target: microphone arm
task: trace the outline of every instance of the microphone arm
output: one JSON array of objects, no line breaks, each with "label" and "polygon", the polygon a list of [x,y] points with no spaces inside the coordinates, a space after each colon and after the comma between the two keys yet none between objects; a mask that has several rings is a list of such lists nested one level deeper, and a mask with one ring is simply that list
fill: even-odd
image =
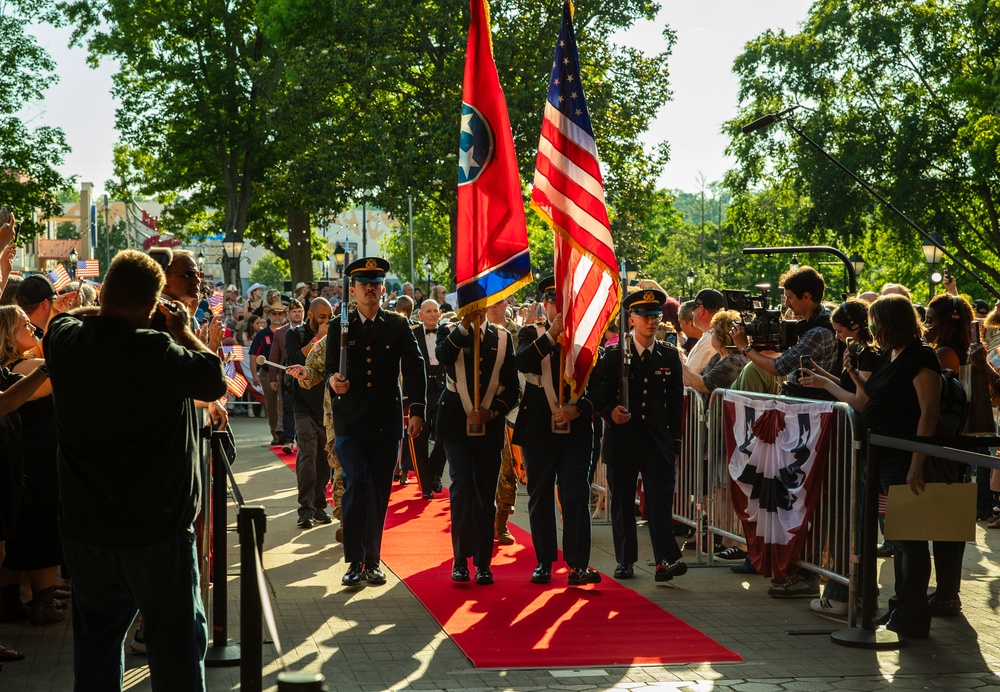
[{"label": "microphone arm", "polygon": [[[834,164],[878,200],[882,204],[913,229],[917,231],[926,241],[935,246],[947,257],[971,276],[986,290],[1000,301],[1000,292],[980,276],[974,272],[960,259],[951,252],[941,243],[925,231],[879,193],[869,184],[845,166],[796,126],[791,117],[784,119],[791,130],[801,137],[812,147]],[[758,120],[744,128],[753,126]]]},{"label": "microphone arm", "polygon": [[765,128],[788,115],[801,106],[796,104],[776,113],[765,115],[742,127],[741,131],[745,134],[761,129]]}]

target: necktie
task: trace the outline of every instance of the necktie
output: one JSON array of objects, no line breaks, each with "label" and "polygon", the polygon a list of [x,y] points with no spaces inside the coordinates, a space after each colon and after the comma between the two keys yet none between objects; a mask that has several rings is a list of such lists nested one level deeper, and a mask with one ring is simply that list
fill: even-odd
[{"label": "necktie", "polygon": [[426,329],[425,327],[425,334],[430,334],[435,333],[437,332],[437,328],[430,329]]},{"label": "necktie", "polygon": [[643,352],[643,353],[641,357],[641,360],[644,366],[647,366],[649,362],[650,358],[650,350],[648,349]]}]

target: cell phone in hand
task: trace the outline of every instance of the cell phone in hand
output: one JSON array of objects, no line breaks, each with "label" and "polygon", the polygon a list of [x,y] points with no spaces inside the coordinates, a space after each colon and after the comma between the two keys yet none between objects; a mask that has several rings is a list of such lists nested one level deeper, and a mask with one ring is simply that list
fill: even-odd
[{"label": "cell phone in hand", "polygon": [[811,370],[813,366],[812,360],[811,356],[805,355],[800,356],[800,369],[805,370]]},{"label": "cell phone in hand", "polygon": [[972,343],[981,344],[981,324],[979,320],[973,320],[971,327],[971,333]]},{"label": "cell phone in hand", "polygon": [[851,337],[846,338],[846,347],[848,352],[851,365],[855,370],[858,368],[858,355],[861,349],[857,341]]}]

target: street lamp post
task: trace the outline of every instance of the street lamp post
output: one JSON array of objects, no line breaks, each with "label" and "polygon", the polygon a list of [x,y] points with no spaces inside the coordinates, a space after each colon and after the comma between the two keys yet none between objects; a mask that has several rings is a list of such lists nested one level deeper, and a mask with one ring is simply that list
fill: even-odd
[{"label": "street lamp post", "polygon": [[346,253],[346,249],[338,242],[334,250],[334,261],[337,267],[338,276],[343,279],[343,275]]},{"label": "street lamp post", "polygon": [[239,266],[241,259],[241,255],[244,244],[243,240],[237,236],[231,228],[227,232],[222,242],[224,255],[228,257],[229,262],[230,284],[236,286],[237,290],[240,291],[239,272]]},{"label": "street lamp post", "polygon": [[206,264],[207,259],[204,253],[200,250],[196,257],[196,263],[198,267],[199,271],[203,272]]},{"label": "street lamp post", "polygon": [[685,278],[686,283],[689,297],[689,300],[693,299],[693,288],[696,278],[693,268],[689,268],[689,270]]},{"label": "street lamp post", "polygon": [[78,258],[78,254],[75,248],[71,248],[69,255],[69,259],[72,273],[71,275],[74,280],[76,279],[77,264]]},{"label": "street lamp post", "polygon": [[[855,251],[848,259],[854,271],[855,280],[860,274],[860,273],[864,266],[864,262],[861,256]],[[846,287],[845,291],[849,291],[850,289]]]},{"label": "street lamp post", "polygon": [[431,276],[432,264],[430,260],[427,260],[425,263],[426,274],[427,278],[427,296],[433,298],[434,296],[432,295]]},{"label": "street lamp post", "polygon": [[922,244],[922,248],[929,272],[929,296],[928,301],[934,296],[935,284],[940,283],[942,279],[941,274],[934,269],[940,261],[943,253],[942,252],[943,241],[938,233],[934,232],[927,241]]}]

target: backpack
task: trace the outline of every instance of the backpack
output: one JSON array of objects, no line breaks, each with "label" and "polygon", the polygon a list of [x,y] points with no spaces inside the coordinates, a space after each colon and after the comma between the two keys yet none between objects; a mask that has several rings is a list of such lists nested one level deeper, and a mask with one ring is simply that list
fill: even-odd
[{"label": "backpack", "polygon": [[[961,435],[965,427],[969,406],[968,398],[957,374],[949,369],[941,371],[942,384],[940,396],[939,418],[935,434],[939,437],[955,437]],[[929,456],[925,458],[924,475],[925,482],[938,482],[951,483],[963,481],[967,464]]]}]

